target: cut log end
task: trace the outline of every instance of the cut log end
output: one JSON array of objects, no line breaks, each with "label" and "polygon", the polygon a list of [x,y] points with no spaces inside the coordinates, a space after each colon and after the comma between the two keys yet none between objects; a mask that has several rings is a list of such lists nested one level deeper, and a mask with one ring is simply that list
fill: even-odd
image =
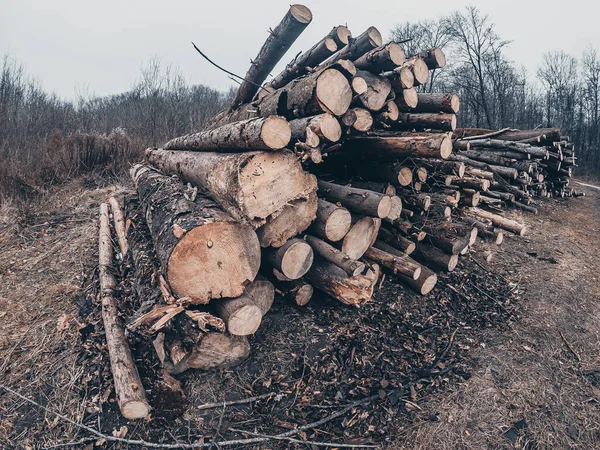
[{"label": "cut log end", "polygon": [[372,127],[373,123],[373,118],[370,112],[363,108],[355,108],[352,110],[356,116],[356,120],[352,126],[355,130],[361,132],[365,132],[369,131]]},{"label": "cut log end", "polygon": [[418,104],[418,94],[416,90],[417,89],[411,88],[409,89],[404,89],[402,92],[402,98],[405,105],[409,108],[416,108]]},{"label": "cut log end", "polygon": [[447,135],[443,140],[440,147],[440,155],[442,159],[447,159],[450,155],[452,153],[453,147],[452,140],[450,135]]},{"label": "cut log end", "polygon": [[261,130],[261,138],[265,145],[272,149],[276,150],[284,148],[290,141],[291,137],[291,129],[289,124],[285,118],[277,116],[270,116],[265,120]]},{"label": "cut log end", "polygon": [[343,26],[338,26],[335,30],[335,38],[338,42],[340,44],[344,45],[348,45],[349,41],[352,36],[351,32],[350,31],[347,27]]},{"label": "cut log end", "polygon": [[422,272],[417,282],[420,282],[422,277],[422,283],[420,288],[420,292],[422,295],[426,295],[433,290],[437,282],[437,274],[427,271],[422,271]]},{"label": "cut log end", "polygon": [[312,20],[312,13],[309,8],[303,5],[295,4],[290,7],[290,14],[299,22],[305,24],[309,24]]},{"label": "cut log end", "polygon": [[313,251],[309,244],[300,240],[296,240],[287,250],[284,255],[281,262],[281,272],[289,279],[294,280],[299,278],[306,274],[311,267],[314,257]]},{"label": "cut log end", "polygon": [[412,70],[414,77],[416,83],[421,84],[425,84],[429,79],[429,69],[427,65],[423,59],[417,57],[413,63]]},{"label": "cut log end", "polygon": [[255,333],[261,322],[262,315],[260,309],[257,305],[245,305],[237,310],[229,317],[228,324],[228,330],[232,335],[243,336],[249,335]]},{"label": "cut log end", "polygon": [[120,407],[121,412],[124,417],[130,420],[138,419],[147,417],[150,411],[150,407],[147,403],[140,401],[131,401],[121,406]]},{"label": "cut log end", "polygon": [[295,301],[298,306],[304,306],[308,304],[314,293],[314,287],[310,284],[306,283],[299,287],[295,293]]},{"label": "cut log end", "polygon": [[342,133],[341,125],[337,119],[333,116],[329,114],[324,114],[321,118],[319,122],[319,129],[321,136],[330,142],[334,143],[339,141],[341,137]]},{"label": "cut log end", "polygon": [[332,242],[337,242],[344,238],[352,226],[350,212],[344,208],[339,208],[332,212],[328,218],[325,225],[325,232],[326,238]]},{"label": "cut log end", "polygon": [[402,65],[405,61],[405,56],[404,51],[400,45],[396,43],[392,42],[387,46],[390,60],[397,66]]},{"label": "cut log end", "polygon": [[369,27],[367,31],[367,33],[373,45],[373,48],[381,46],[383,41],[382,38],[381,33],[374,27]]},{"label": "cut log end", "polygon": [[356,260],[360,259],[369,247],[375,242],[381,223],[381,219],[365,216],[356,222],[344,238],[341,250],[351,258]]},{"label": "cut log end", "polygon": [[403,167],[399,170],[398,175],[398,183],[402,186],[407,186],[411,184],[413,180],[413,174],[412,170],[408,167]]},{"label": "cut log end", "polygon": [[319,76],[316,89],[316,96],[321,106],[327,111],[336,116],[342,116],[348,109],[352,100],[352,90],[345,76],[340,71],[333,69],[327,69]]}]

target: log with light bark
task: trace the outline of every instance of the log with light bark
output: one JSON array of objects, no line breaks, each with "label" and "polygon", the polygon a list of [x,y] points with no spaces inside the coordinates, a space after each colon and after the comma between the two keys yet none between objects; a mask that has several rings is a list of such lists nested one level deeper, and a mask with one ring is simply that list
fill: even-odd
[{"label": "log with light bark", "polygon": [[255,333],[260,325],[262,318],[261,308],[248,295],[244,294],[236,298],[220,299],[214,301],[214,307],[218,316],[222,319],[226,326],[229,333],[235,336],[246,336]]},{"label": "log with light bark", "polygon": [[367,70],[376,73],[392,70],[405,62],[405,55],[401,46],[394,42],[376,48],[366,53],[359,58],[353,61],[356,67],[361,70]]},{"label": "log with light bark", "polygon": [[405,135],[391,135],[383,133],[378,133],[371,136],[351,136],[343,145],[342,151],[357,154],[390,158],[395,159],[399,157],[405,157],[410,156],[440,158],[445,159],[452,153],[452,140],[449,134],[443,133],[425,133],[413,136],[410,132]]},{"label": "log with light bark", "polygon": [[287,146],[291,138],[290,126],[284,117],[273,116],[265,118],[258,118],[229,123],[211,130],[190,134],[172,139],[163,146],[164,150],[184,150],[226,152],[257,150],[279,150]]},{"label": "log with light bark", "polygon": [[310,268],[313,262],[314,257],[314,253],[310,245],[303,240],[298,238],[288,240],[284,245],[279,248],[268,248],[263,250],[263,258],[265,262],[285,276],[287,279],[294,280],[302,277]]},{"label": "log with light bark", "polygon": [[318,205],[316,217],[309,228],[310,232],[323,239],[333,242],[337,242],[344,238],[352,226],[352,218],[350,212],[345,208],[329,202],[323,199],[318,199]]},{"label": "log with light bark", "polygon": [[391,83],[392,88],[394,92],[400,92],[406,89],[410,89],[417,85],[412,71],[409,67],[403,65],[390,71],[384,72],[381,75],[389,79]]},{"label": "log with light bark", "polygon": [[422,241],[417,247],[414,253],[414,256],[417,260],[422,262],[427,265],[432,265],[445,271],[452,272],[456,267],[459,259],[457,254],[449,254],[433,245]]},{"label": "log with light bark", "polygon": [[418,53],[414,56],[421,58],[427,65],[428,69],[432,70],[445,67],[446,63],[446,58],[444,53],[441,49],[437,48],[433,48],[431,49],[425,50]]},{"label": "log with light bark", "polygon": [[122,415],[129,420],[144,418],[149,415],[150,407],[146,398],[145,392],[126,337],[120,320],[114,293],[117,287],[116,281],[111,271],[113,256],[113,251],[110,230],[110,222],[108,208],[108,204],[103,203],[100,207],[99,252],[99,265],[100,295],[102,307],[102,313],[108,350],[118,404]]},{"label": "log with light bark", "polygon": [[236,93],[230,109],[233,110],[245,103],[251,101],[260,86],[282,57],[312,20],[312,13],[308,8],[302,5],[292,5],[280,23],[270,32],[269,36],[260,50],[257,56],[252,62],[250,67]]},{"label": "log with light bark", "polygon": [[353,277],[349,277],[344,270],[332,263],[321,258],[317,258],[305,277],[311,285],[341,302],[348,305],[356,306],[371,299],[374,287],[377,280],[370,270],[366,275],[358,275]]},{"label": "log with light bark", "polygon": [[123,212],[119,203],[115,197],[110,197],[109,202],[112,213],[114,225],[115,232],[117,236],[118,241],[121,252],[121,257],[125,258],[128,252],[129,247],[127,239],[127,236],[125,220],[123,214]]},{"label": "log with light bark", "polygon": [[[466,157],[466,156],[458,154],[451,154],[448,158],[450,161],[461,162],[470,166],[485,170],[489,169],[493,171],[493,173],[497,174],[505,178],[512,179],[516,179],[518,175],[518,170],[514,168],[496,165],[474,160]],[[457,174],[462,177],[464,175],[464,171],[463,174]]]},{"label": "log with light bark", "polygon": [[[458,113],[460,106],[460,101],[458,95],[450,93],[417,93],[417,104],[409,111],[416,113],[441,113],[454,114]],[[403,109],[401,111],[407,111],[409,110]]]},{"label": "log with light bark", "polygon": [[382,109],[386,102],[391,91],[391,82],[386,78],[364,70],[359,70],[353,80],[353,86],[357,80],[361,80],[365,87],[364,91],[359,93],[357,102],[366,108],[371,111],[378,111]]},{"label": "log with light bark", "polygon": [[389,196],[375,192],[336,184],[320,180],[318,182],[318,195],[331,202],[339,203],[350,211],[358,214],[369,215],[380,218],[387,217],[390,212],[392,206],[391,201]]},{"label": "log with light bark", "polygon": [[275,293],[273,284],[259,273],[254,281],[248,284],[245,289],[244,294],[246,296],[260,309],[262,317],[272,308]]},{"label": "log with light bark", "polygon": [[373,217],[367,216],[362,217],[358,216],[353,216],[353,226],[343,239],[341,247],[342,252],[346,254],[351,258],[356,260],[360,259],[368,248],[373,245],[377,237],[381,224],[381,219]]},{"label": "log with light bark", "polygon": [[365,264],[350,257],[341,251],[322,240],[313,236],[307,235],[305,238],[306,242],[311,246],[315,254],[316,255],[332,263],[341,268],[350,276],[355,276],[364,273],[365,269]]},{"label": "log with light bark", "polygon": [[481,218],[489,220],[496,226],[512,232],[521,236],[525,235],[527,229],[526,225],[525,225],[514,220],[509,219],[497,214],[486,211],[479,208],[470,208],[467,210],[467,214],[475,216]]},{"label": "log with light bark", "polygon": [[236,221],[209,198],[199,195],[193,202],[187,198],[183,186],[176,178],[168,177],[146,166],[137,164],[133,167],[130,172],[146,213],[146,217],[161,267],[175,294],[180,297],[189,297],[192,303],[207,303],[211,298],[236,297],[243,293],[244,286],[256,276],[260,265],[260,245],[255,232],[249,226]]},{"label": "log with light bark", "polygon": [[[152,165],[165,172],[179,175],[185,181],[205,188],[216,201],[230,214],[235,218],[245,222],[256,228],[264,224],[270,216],[276,216],[293,200],[308,199],[317,188],[315,175],[307,174],[292,152],[287,151],[277,152],[250,152],[235,154],[226,154],[207,152],[169,151],[157,149],[148,149],[145,156]],[[290,237],[302,231],[298,228]]]},{"label": "log with light bark", "polygon": [[285,69],[271,80],[266,86],[275,90],[284,86],[294,79],[306,74],[312,68],[317,66],[332,55],[342,47],[348,44],[351,34],[347,27],[343,26],[337,26],[332,29],[330,33],[308,50],[298,56],[287,65]]},{"label": "log with light bark", "polygon": [[340,140],[342,134],[342,130],[339,121],[332,115],[328,113],[315,116],[297,119],[295,119],[290,122],[292,139],[296,138],[303,141],[302,136],[306,137],[306,130],[309,129],[317,136],[325,141],[334,143]]},{"label": "log with light bark", "polygon": [[348,60],[353,61],[359,58],[364,54],[382,45],[382,38],[380,32],[374,27],[370,27],[364,32],[355,38],[351,39],[348,44],[333,55],[320,65],[317,70],[334,65],[338,60]]},{"label": "log with light bark", "polygon": [[401,233],[391,231],[386,228],[381,227],[379,230],[378,239],[387,244],[399,250],[408,255],[409,255],[414,251],[416,247],[415,243],[405,237]]},{"label": "log with light bark", "polygon": [[[396,249],[382,241],[376,240],[372,247],[368,248],[364,255],[365,258],[391,270],[395,275],[400,274],[411,278],[415,280],[420,276],[421,269],[419,265],[414,263],[414,261],[407,255],[405,253],[397,254]],[[396,252],[396,254],[389,253],[390,249]]]},{"label": "log with light bark", "polygon": [[[418,94],[415,88],[408,89],[404,89],[397,93],[394,101],[397,107],[399,112],[412,112],[417,108],[419,100],[418,99]],[[397,122],[399,118],[399,114],[398,114],[395,121],[384,122],[388,125],[393,126]]]}]

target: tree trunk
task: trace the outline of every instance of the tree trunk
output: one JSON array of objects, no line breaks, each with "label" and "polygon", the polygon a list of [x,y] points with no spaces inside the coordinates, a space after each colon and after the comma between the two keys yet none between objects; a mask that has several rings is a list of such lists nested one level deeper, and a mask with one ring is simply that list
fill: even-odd
[{"label": "tree trunk", "polygon": [[244,294],[237,298],[219,299],[214,302],[214,306],[218,316],[223,320],[230,334],[237,336],[246,336],[255,333],[260,325],[262,318],[261,308],[249,296]]},{"label": "tree trunk", "polygon": [[422,59],[427,65],[428,69],[432,70],[442,68],[446,65],[446,58],[444,53],[441,49],[437,48],[433,48],[431,49],[425,50],[418,53],[415,56]]},{"label": "tree trunk", "polygon": [[372,246],[376,239],[381,225],[381,219],[368,216],[362,217],[353,217],[353,226],[344,238],[341,248],[342,252],[346,254],[351,258],[356,260],[360,259],[369,247]]},{"label": "tree trunk", "polygon": [[180,297],[189,297],[193,303],[207,303],[211,298],[236,297],[243,293],[244,286],[256,276],[260,265],[260,246],[255,233],[249,226],[241,224],[224,212],[210,199],[200,196],[193,202],[186,198],[183,186],[176,179],[165,176],[145,166],[137,165],[131,169],[131,175],[146,213],[147,223],[153,238],[156,253],[162,268],[175,294]]},{"label": "tree trunk", "polygon": [[279,24],[273,29],[256,57],[252,62],[237,92],[230,109],[232,110],[247,102],[251,101],[260,86],[282,57],[312,20],[312,14],[309,9],[301,5],[292,5],[289,10]]},{"label": "tree trunk", "polygon": [[380,162],[365,162],[356,165],[356,170],[361,176],[363,178],[376,181],[384,181],[395,185],[406,186],[410,185],[413,180],[412,168],[402,166],[400,163],[392,162],[388,163]]},{"label": "tree trunk", "polygon": [[404,156],[430,157],[446,159],[452,153],[452,140],[450,135],[442,133],[438,134],[425,134],[418,136],[388,136],[382,135],[350,137],[345,144],[344,148],[351,152],[366,155],[392,158],[393,159]]},{"label": "tree trunk", "polygon": [[318,183],[319,191],[319,195],[334,203],[338,202],[350,211],[358,214],[369,215],[380,218],[387,217],[391,209],[391,202],[390,197],[376,192],[339,185],[319,180]]},{"label": "tree trunk", "polygon": [[380,32],[374,27],[369,27],[365,32],[353,39],[345,46],[320,65],[317,69],[327,68],[333,65],[340,60],[348,60],[353,61],[359,58],[365,53],[382,45],[382,38]]},{"label": "tree trunk", "polygon": [[312,265],[314,257],[314,253],[310,245],[301,239],[295,238],[288,241],[279,248],[268,248],[263,251],[264,260],[281,273],[288,279],[293,280],[300,278],[305,275]]},{"label": "tree trunk", "polygon": [[392,42],[390,43],[376,48],[366,53],[354,61],[356,67],[361,70],[367,70],[376,73],[392,70],[405,62],[405,55],[401,46],[396,43]]},{"label": "tree trunk", "polygon": [[299,199],[308,199],[312,193],[316,191],[316,178],[303,170],[301,164],[291,152],[251,152],[236,154],[170,151],[150,149],[146,151],[146,157],[151,164],[165,172],[179,175],[183,180],[205,188],[222,207],[235,218],[248,223],[256,228],[264,224],[270,216],[277,216],[289,202]]},{"label": "tree trunk", "polygon": [[417,259],[428,265],[431,264],[444,270],[450,272],[454,270],[458,263],[458,255],[454,254],[450,255],[436,247],[423,242],[418,245],[414,254]]},{"label": "tree trunk", "polygon": [[320,115],[292,120],[290,123],[293,138],[305,134],[307,128],[316,134],[320,138],[324,139],[325,141],[334,143],[339,141],[342,134],[342,130],[340,124],[336,118],[330,114],[326,113]]},{"label": "tree trunk", "polygon": [[405,237],[397,232],[393,232],[383,227],[379,229],[378,239],[385,243],[406,254],[409,255],[414,252],[416,247],[415,243]]},{"label": "tree trunk", "polygon": [[411,112],[422,113],[441,113],[454,114],[458,113],[460,106],[460,100],[458,95],[449,93],[418,93],[418,103]]},{"label": "tree trunk", "polygon": [[347,209],[322,199],[318,199],[318,205],[316,218],[310,226],[310,231],[319,237],[327,240],[331,242],[338,242],[344,238],[352,226],[352,218],[350,213]]},{"label": "tree trunk", "polygon": [[350,276],[354,276],[362,274],[365,269],[365,264],[351,258],[341,251],[333,247],[326,242],[313,236],[307,235],[305,239],[307,243],[311,246],[315,254],[341,268]]},{"label": "tree trunk", "polygon": [[368,248],[364,255],[364,257],[378,264],[391,270],[395,274],[401,274],[414,279],[415,280],[419,278],[421,269],[419,265],[413,263],[411,258],[404,254],[401,256],[390,254],[386,250],[393,247],[389,246],[381,241],[376,241],[372,247]]},{"label": "tree trunk", "polygon": [[100,207],[99,256],[99,267],[100,295],[102,306],[102,313],[108,350],[118,404],[121,412],[124,417],[131,420],[149,416],[150,407],[147,401],[144,389],[131,353],[130,347],[119,319],[116,301],[114,295],[117,284],[111,272],[113,256],[108,205],[104,203]]},{"label": "tree trunk", "polygon": [[230,123],[211,130],[187,135],[170,140],[164,146],[164,150],[184,150],[226,152],[257,150],[280,150],[289,144],[291,137],[290,124],[282,117],[273,116],[266,118],[259,118]]},{"label": "tree trunk", "polygon": [[387,78],[373,74],[367,71],[362,70],[357,72],[354,78],[361,78],[366,84],[366,90],[358,96],[361,104],[370,111],[378,111],[382,109],[386,102],[391,91],[391,83]]}]

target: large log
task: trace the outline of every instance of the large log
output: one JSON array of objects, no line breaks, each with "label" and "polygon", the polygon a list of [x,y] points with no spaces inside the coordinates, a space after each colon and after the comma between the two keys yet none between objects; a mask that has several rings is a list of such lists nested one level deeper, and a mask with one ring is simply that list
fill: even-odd
[{"label": "large log", "polygon": [[378,47],[366,53],[354,61],[355,66],[359,69],[366,70],[376,73],[392,70],[405,62],[405,55],[401,46],[393,42],[382,46]]},{"label": "large log", "polygon": [[360,259],[368,248],[373,245],[377,237],[381,224],[381,219],[368,216],[361,217],[353,216],[353,226],[344,238],[341,248],[342,252],[346,254],[351,258],[356,260]]},{"label": "large log", "polygon": [[391,83],[387,78],[376,75],[368,71],[360,70],[355,76],[353,82],[357,79],[363,80],[367,88],[358,97],[362,105],[370,111],[378,111],[382,109],[386,102],[391,91]]},{"label": "large log", "polygon": [[259,118],[230,123],[211,130],[191,134],[172,139],[163,146],[164,150],[186,150],[203,151],[230,152],[254,150],[279,150],[287,146],[291,138],[290,126],[283,117],[272,116],[265,118]]},{"label": "large log", "polygon": [[120,321],[116,302],[114,295],[117,285],[116,281],[111,271],[113,252],[110,230],[110,223],[108,205],[104,203],[100,205],[99,252],[99,266],[100,294],[104,327],[117,401],[121,412],[124,417],[131,420],[148,417],[150,409],[141,380],[131,353],[129,345]]},{"label": "large log", "polygon": [[302,5],[292,5],[282,20],[271,32],[255,59],[254,59],[241,84],[232,103],[231,110],[235,109],[241,105],[248,102],[253,98],[259,87],[265,80],[275,66],[310,22],[312,19],[312,13],[308,8]]},{"label": "large log", "polygon": [[368,248],[364,255],[364,257],[378,264],[391,270],[395,274],[401,274],[414,279],[415,281],[420,275],[421,269],[419,265],[414,263],[412,259],[408,255],[404,254],[401,256],[395,255],[387,252],[391,246],[381,241],[376,241],[372,247]]},{"label": "large log", "polygon": [[244,286],[257,275],[260,264],[260,246],[255,232],[248,226],[238,222],[220,208],[215,202],[201,195],[193,202],[187,199],[182,185],[177,179],[166,176],[146,166],[137,164],[131,170],[131,175],[145,210],[147,222],[155,245],[155,250],[163,271],[176,295],[180,297],[189,297],[192,303],[207,303],[211,298],[236,297],[243,293]]},{"label": "large log", "polygon": [[449,223],[445,222],[434,225],[426,225],[422,228],[427,232],[427,237],[432,244],[450,254],[456,255],[462,252],[469,245],[472,230],[459,224]]},{"label": "large log", "polygon": [[369,215],[380,218],[387,217],[390,212],[392,204],[389,196],[375,192],[331,183],[324,181],[318,180],[319,195],[331,202],[340,203],[350,211],[358,214]]},{"label": "large log", "polygon": [[449,134],[441,133],[438,134],[434,133],[430,134],[424,133],[420,135],[396,136],[381,135],[350,137],[344,145],[343,150],[351,152],[366,155],[394,158],[405,156],[429,157],[446,159],[452,153],[452,140]]},{"label": "large log", "polygon": [[306,242],[311,246],[315,254],[341,268],[350,276],[355,276],[363,273],[365,269],[365,264],[350,257],[338,249],[337,249],[326,242],[313,236],[307,235],[305,238]]},{"label": "large log", "polygon": [[317,236],[332,242],[341,241],[348,232],[352,225],[352,218],[350,213],[347,209],[322,199],[318,199],[318,205],[316,218],[311,225],[310,230]]},{"label": "large log", "polygon": [[338,26],[333,28],[331,32],[308,50],[298,56],[287,65],[285,69],[271,80],[266,86],[275,90],[284,86],[293,80],[307,73],[312,68],[318,65],[337,51],[340,47],[348,44],[351,35],[348,29],[344,26]]},{"label": "large log", "polygon": [[262,318],[261,308],[249,296],[244,294],[237,298],[219,299],[214,302],[214,306],[218,316],[222,319],[230,333],[235,336],[246,336],[254,333],[260,325]]},{"label": "large log", "polygon": [[[147,160],[154,166],[165,172],[179,175],[183,180],[205,188],[216,201],[230,214],[237,219],[248,223],[255,228],[264,224],[270,216],[277,216],[292,200],[307,199],[317,189],[316,178],[312,175],[304,172],[300,163],[291,152],[251,152],[236,154],[225,154],[206,152],[169,151],[157,149],[149,149],[146,153]],[[297,230],[292,236],[301,231]]]},{"label": "large log", "polygon": [[312,265],[314,257],[314,253],[310,245],[301,239],[295,238],[288,241],[279,248],[268,248],[263,251],[264,260],[275,269],[282,274],[288,279],[293,280],[300,278],[305,275]]}]

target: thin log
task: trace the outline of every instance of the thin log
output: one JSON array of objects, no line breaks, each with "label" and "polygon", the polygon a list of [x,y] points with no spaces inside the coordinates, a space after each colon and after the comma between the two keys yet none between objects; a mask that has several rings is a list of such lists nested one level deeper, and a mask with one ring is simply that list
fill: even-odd
[{"label": "thin log", "polygon": [[412,259],[408,255],[404,254],[401,256],[388,253],[387,250],[392,247],[381,241],[376,241],[372,247],[368,248],[364,255],[365,258],[371,260],[376,263],[391,270],[395,274],[401,274],[414,279],[415,281],[420,275],[421,269],[419,265],[414,263]]},{"label": "thin log", "polygon": [[[399,112],[413,112],[418,106],[419,101],[417,92],[415,88],[411,88],[409,89],[403,89],[399,92],[397,94],[394,100]],[[387,125],[393,126],[398,120],[400,116],[399,113],[396,118],[396,121],[386,122]]]},{"label": "thin log", "polygon": [[310,245],[303,240],[298,238],[288,240],[284,245],[279,248],[270,248],[264,249],[263,254],[264,261],[283,274],[287,279],[294,280],[300,278],[305,275],[312,265],[314,257],[314,253]]},{"label": "thin log", "polygon": [[367,52],[382,45],[382,38],[380,32],[374,27],[369,27],[365,32],[350,41],[348,44],[333,55],[318,67],[317,70],[331,66],[340,60],[348,60],[353,61],[357,59]]},{"label": "thin log", "polygon": [[274,287],[272,283],[260,274],[258,274],[254,281],[247,285],[243,295],[247,296],[259,308],[263,317],[272,307],[274,300]]},{"label": "thin log", "polygon": [[525,235],[527,229],[526,225],[525,225],[514,220],[508,219],[500,215],[496,214],[483,210],[479,208],[470,208],[468,211],[469,214],[482,218],[489,220],[495,225],[504,229],[512,232],[521,236]]},{"label": "thin log", "polygon": [[445,271],[451,272],[455,269],[458,263],[458,255],[454,254],[451,255],[444,251],[434,246],[424,242],[421,242],[417,247],[413,256],[418,260],[423,262],[427,265],[433,265]]},{"label": "thin log", "polygon": [[387,217],[391,209],[391,202],[390,197],[376,192],[334,184],[324,181],[318,180],[319,195],[331,202],[339,203],[350,211],[359,214],[369,215],[380,218]]},{"label": "thin log", "polygon": [[405,156],[429,157],[446,159],[452,153],[452,140],[450,135],[443,133],[437,134],[433,133],[429,134],[425,134],[418,136],[388,136],[384,135],[364,136],[358,136],[350,137],[344,145],[344,149],[353,153],[375,156],[394,158]]},{"label": "thin log", "polygon": [[342,252],[346,254],[352,259],[357,260],[361,258],[369,247],[372,246],[376,239],[381,225],[381,219],[368,216],[361,217],[359,216],[353,216],[353,226],[343,239],[341,248]]},{"label": "thin log", "polygon": [[297,119],[290,121],[292,137],[302,136],[303,132],[306,133],[306,129],[310,129],[317,136],[328,142],[334,143],[340,140],[342,134],[342,130],[339,122],[334,116],[328,113],[315,116]]},{"label": "thin log", "polygon": [[433,70],[440,68],[443,68],[446,64],[446,58],[444,53],[441,49],[437,48],[433,48],[431,49],[425,50],[418,53],[414,56],[421,58],[427,65],[428,69]]},{"label": "thin log", "polygon": [[323,199],[318,199],[318,205],[316,217],[310,227],[310,231],[319,237],[327,240],[331,242],[337,242],[344,238],[352,226],[352,218],[350,212],[345,208],[329,202]]},{"label": "thin log", "polygon": [[334,264],[342,269],[350,276],[355,276],[364,273],[365,269],[365,264],[350,257],[341,251],[335,248],[326,242],[313,236],[307,235],[305,238],[306,242],[311,246],[315,254],[324,259]]},{"label": "thin log", "polygon": [[127,239],[127,235],[125,222],[122,210],[119,203],[115,197],[109,197],[109,203],[112,211],[114,226],[122,256],[123,258],[127,255],[129,247]]},{"label": "thin log", "polygon": [[379,231],[378,238],[381,241],[389,245],[406,254],[406,255],[410,255],[414,251],[416,247],[415,243],[405,237],[401,234],[397,232],[393,232],[387,229],[382,227]]}]

